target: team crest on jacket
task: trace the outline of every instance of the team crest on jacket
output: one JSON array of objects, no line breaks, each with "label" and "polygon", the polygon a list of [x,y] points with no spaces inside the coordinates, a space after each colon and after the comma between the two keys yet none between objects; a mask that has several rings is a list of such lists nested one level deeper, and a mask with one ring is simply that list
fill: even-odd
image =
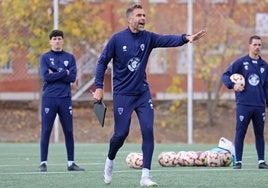
[{"label": "team crest on jacket", "polygon": [[246,70],[248,70],[249,63],[247,62],[243,62],[244,68]]},{"label": "team crest on jacket", "polygon": [[145,46],[146,45],[142,44],[141,43],[140,48],[143,52],[145,48]]},{"label": "team crest on jacket", "polygon": [[139,68],[140,63],[140,59],[136,57],[132,58],[131,58],[128,63],[128,66],[127,66],[130,71],[133,72],[136,70],[137,70],[138,66]]},{"label": "team crest on jacket", "polygon": [[52,65],[56,65],[54,63],[54,58],[50,58],[50,62]]},{"label": "team crest on jacket", "polygon": [[259,84],[260,80],[259,76],[256,74],[251,74],[248,79],[250,85],[255,86],[257,86]]},{"label": "team crest on jacket", "polygon": [[64,62],[65,67],[67,67],[69,63],[68,59],[67,61],[66,59]]}]

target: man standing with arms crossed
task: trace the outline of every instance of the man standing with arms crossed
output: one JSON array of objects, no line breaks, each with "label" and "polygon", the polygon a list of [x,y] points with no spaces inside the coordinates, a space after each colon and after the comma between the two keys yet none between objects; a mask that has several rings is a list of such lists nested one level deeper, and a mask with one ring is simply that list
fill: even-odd
[{"label": "man standing with arms crossed", "polygon": [[97,62],[95,83],[96,89],[94,93],[94,98],[97,100],[103,100],[103,85],[104,77],[107,66],[111,59],[113,59],[113,91],[114,127],[114,133],[110,140],[109,150],[105,165],[104,174],[104,181],[106,184],[110,184],[112,180],[112,173],[114,165],[114,160],[118,151],[123,145],[125,140],[129,133],[132,112],[135,111],[138,117],[142,134],[142,142],[143,164],[142,174],[140,182],[140,186],[157,186],[157,183],[152,181],[150,177],[151,162],[154,148],[154,135],[153,131],[154,117],[154,109],[149,87],[146,78],[146,68],[149,56],[152,50],[159,47],[174,47],[181,46],[189,42],[192,42],[199,39],[207,33],[203,30],[193,35],[161,35],[147,31],[144,29],[146,21],[145,12],[142,6],[136,4],[127,9],[126,14],[128,24],[128,28],[113,35],[110,39]]},{"label": "man standing with arms crossed", "polygon": [[65,142],[67,153],[67,160],[68,158],[67,169],[69,171],[84,171],[84,169],[77,166],[74,162],[74,149],[73,126],[73,122],[71,94],[71,88],[70,84],[76,80],[76,76],[77,72],[76,63],[75,59],[73,55],[67,52],[62,49],[64,42],[63,31],[59,30],[53,30],[49,35],[51,50],[43,54],[40,59],[40,70],[43,81],[41,113],[42,122],[40,146],[41,150],[41,163],[38,169],[41,173],[47,171],[47,160],[49,144],[50,137],[56,115],[58,114],[59,116],[65,138]]}]

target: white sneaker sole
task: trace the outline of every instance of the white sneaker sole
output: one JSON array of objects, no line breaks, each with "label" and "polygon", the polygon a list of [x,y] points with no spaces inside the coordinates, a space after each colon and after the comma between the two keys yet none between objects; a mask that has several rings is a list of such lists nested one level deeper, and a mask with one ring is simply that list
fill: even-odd
[{"label": "white sneaker sole", "polygon": [[148,182],[143,182],[141,179],[140,184],[140,186],[145,187],[158,187],[158,184],[157,183],[152,181]]},{"label": "white sneaker sole", "polygon": [[111,184],[112,180],[112,178],[110,177],[108,177],[104,175],[104,183],[107,184]]}]

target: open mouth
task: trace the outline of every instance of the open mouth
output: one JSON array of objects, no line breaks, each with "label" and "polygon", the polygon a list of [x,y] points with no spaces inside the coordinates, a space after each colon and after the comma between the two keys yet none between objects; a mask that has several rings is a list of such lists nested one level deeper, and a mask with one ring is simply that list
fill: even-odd
[{"label": "open mouth", "polygon": [[140,26],[144,27],[145,25],[145,23],[143,22],[139,22],[139,26]]}]

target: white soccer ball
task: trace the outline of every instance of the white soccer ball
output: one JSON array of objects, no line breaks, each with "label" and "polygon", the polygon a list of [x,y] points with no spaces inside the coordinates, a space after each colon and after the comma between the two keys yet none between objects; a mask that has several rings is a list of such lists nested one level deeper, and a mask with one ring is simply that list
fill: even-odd
[{"label": "white soccer ball", "polygon": [[176,156],[175,161],[175,163],[179,165],[180,166],[185,166],[184,159],[184,155],[188,152],[184,151],[179,151]]},{"label": "white soccer ball", "polygon": [[212,151],[206,151],[206,154],[207,166],[213,167],[217,167],[221,166],[221,162],[222,158],[220,154],[220,152]]},{"label": "white soccer ball", "polygon": [[238,84],[242,84],[240,85],[245,86],[245,77],[244,79],[243,75],[236,73],[235,73],[231,75],[230,78],[233,83]]},{"label": "white soccer ball", "polygon": [[158,156],[158,163],[162,166],[164,166],[164,162],[163,157],[165,152],[161,152]]},{"label": "white soccer ball", "polygon": [[133,168],[142,168],[143,164],[143,154],[141,153],[136,153],[136,154],[133,161]]},{"label": "white soccer ball", "polygon": [[194,162],[197,158],[198,157],[195,151],[189,151],[185,153],[184,154],[182,158],[182,160],[184,164],[184,166],[193,166],[194,164]]},{"label": "white soccer ball", "polygon": [[206,166],[206,153],[201,151],[197,151],[197,153],[196,151],[197,157],[194,162],[194,166]]},{"label": "white soccer ball", "polygon": [[226,151],[227,152],[220,152],[221,158],[221,166],[230,166],[233,160],[232,154]]},{"label": "white soccer ball", "polygon": [[129,153],[126,158],[126,162],[127,166],[131,167],[132,169],[133,165],[133,161],[136,153]]},{"label": "white soccer ball", "polygon": [[176,156],[178,155],[174,152],[172,151],[168,151],[170,152],[163,152],[159,154],[158,158],[158,162],[161,166],[166,167],[173,167],[177,165],[176,160]]},{"label": "white soccer ball", "polygon": [[126,162],[127,166],[131,167],[132,168],[142,168],[143,162],[143,154],[141,153],[131,152],[133,153],[129,153],[126,158]]}]

